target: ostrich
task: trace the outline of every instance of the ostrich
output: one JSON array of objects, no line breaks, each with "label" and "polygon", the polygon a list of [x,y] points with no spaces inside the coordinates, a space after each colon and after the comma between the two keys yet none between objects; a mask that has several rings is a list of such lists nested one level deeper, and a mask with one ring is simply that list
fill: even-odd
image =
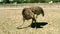
[{"label": "ostrich", "polygon": [[35,22],[36,22],[36,20],[34,16],[34,14],[31,10],[30,8],[24,8],[22,11],[23,20],[23,24],[21,26],[24,24],[25,20],[29,20],[32,19],[32,23]]},{"label": "ostrich", "polygon": [[[36,19],[38,15],[42,14],[42,16],[44,16],[44,12],[42,8],[37,6],[38,7],[33,7],[25,8],[22,10],[23,22],[23,24],[19,26],[22,26],[24,24],[25,20],[29,20],[32,19],[32,24],[33,22],[36,23]],[[36,15],[36,16],[35,17],[35,15]],[[36,24],[35,23],[35,25],[36,25]]]},{"label": "ostrich", "polygon": [[32,9],[27,8],[24,8],[22,12],[23,20],[24,23],[26,21],[24,20],[35,19],[34,14],[31,10]]}]

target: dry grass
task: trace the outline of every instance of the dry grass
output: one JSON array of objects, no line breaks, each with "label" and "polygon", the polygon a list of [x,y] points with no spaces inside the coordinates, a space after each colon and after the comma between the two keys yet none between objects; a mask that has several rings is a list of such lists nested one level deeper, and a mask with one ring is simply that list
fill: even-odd
[{"label": "dry grass", "polygon": [[[24,9],[24,6],[20,7],[22,6],[14,7],[1,7],[0,10],[0,34],[59,34],[60,32],[60,8],[59,8],[55,6],[51,7],[50,5],[50,7],[46,5],[44,6],[40,6],[43,7],[45,14],[45,16],[44,17],[40,16],[42,15],[38,16],[37,21],[43,21],[44,23],[44,21],[48,23],[47,25],[42,28],[34,29],[36,28],[32,28],[28,27],[30,28],[20,29],[15,28],[23,23],[22,18],[22,13],[21,15],[22,9],[23,7]],[[27,26],[31,24],[31,20],[27,21],[26,21],[23,26]],[[27,7],[27,6],[26,5],[26,7]],[[46,6],[46,7],[45,8],[45,6]]]}]

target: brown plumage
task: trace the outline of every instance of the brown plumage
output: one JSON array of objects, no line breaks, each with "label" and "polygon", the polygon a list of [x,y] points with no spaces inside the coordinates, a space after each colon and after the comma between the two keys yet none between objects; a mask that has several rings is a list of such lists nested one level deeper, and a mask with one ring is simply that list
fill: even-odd
[{"label": "brown plumage", "polygon": [[28,20],[33,18],[34,13],[28,8],[24,8],[22,12],[23,18],[24,20]]},{"label": "brown plumage", "polygon": [[26,8],[25,7],[22,11],[23,21],[24,24],[25,20],[29,20],[32,19],[33,21],[31,22],[35,21],[36,23],[36,20],[34,16],[34,13],[30,10],[32,9]]},{"label": "brown plumage", "polygon": [[[36,23],[36,19],[38,15],[42,14],[44,17],[44,12],[42,8],[37,6],[34,7],[26,8],[25,7],[22,11],[23,21],[24,24],[25,20],[29,20],[32,19],[32,24],[34,20]],[[22,23],[21,27],[23,25]],[[36,18],[35,16],[36,14]]]}]

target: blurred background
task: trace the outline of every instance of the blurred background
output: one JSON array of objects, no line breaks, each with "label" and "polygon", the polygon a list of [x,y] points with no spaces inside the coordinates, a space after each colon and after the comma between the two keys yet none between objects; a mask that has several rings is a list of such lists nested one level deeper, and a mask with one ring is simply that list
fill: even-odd
[{"label": "blurred background", "polygon": [[0,4],[14,4],[25,3],[59,3],[60,1],[60,0],[0,0]]}]

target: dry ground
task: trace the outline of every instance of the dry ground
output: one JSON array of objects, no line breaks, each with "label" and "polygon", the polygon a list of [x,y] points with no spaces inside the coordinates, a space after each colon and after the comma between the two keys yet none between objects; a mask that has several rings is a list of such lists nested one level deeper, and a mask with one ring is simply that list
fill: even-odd
[{"label": "dry ground", "polygon": [[[37,19],[38,23],[39,22],[43,21],[41,22],[47,22],[48,24],[44,26],[42,27],[44,28],[39,28],[37,29],[29,27],[28,28],[20,29],[15,28],[20,25],[22,25],[23,21],[22,20],[22,13],[21,15],[22,9],[25,7],[29,7],[27,6],[0,6],[0,34],[60,34],[60,5],[41,5],[41,6],[44,10],[45,16],[43,18],[42,15],[39,15]],[[31,24],[31,20],[27,21],[26,21],[23,26],[27,26]],[[40,5],[39,4],[39,6],[40,6]]]}]

